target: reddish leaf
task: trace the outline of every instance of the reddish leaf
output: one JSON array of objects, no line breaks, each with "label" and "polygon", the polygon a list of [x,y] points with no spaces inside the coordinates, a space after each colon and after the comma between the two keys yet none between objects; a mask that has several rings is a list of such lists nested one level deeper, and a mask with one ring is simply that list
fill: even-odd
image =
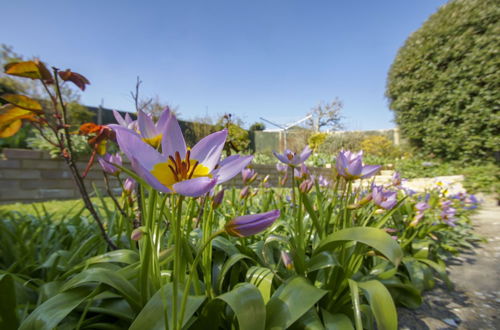
[{"label": "reddish leaf", "polygon": [[94,123],[92,123],[88,122],[90,123],[85,123],[80,126],[79,130],[79,134],[84,135],[88,135],[94,133],[98,133],[101,129],[102,126]]},{"label": "reddish leaf", "polygon": [[70,81],[72,82],[79,88],[83,91],[85,90],[86,86],[90,84],[90,83],[87,78],[80,74],[73,72],[69,69],[65,70],[67,71],[59,71],[58,73],[61,79],[65,81]]},{"label": "reddish leaf", "polygon": [[48,84],[52,84],[54,82],[53,77],[50,71],[48,70],[43,62],[37,59],[34,60],[34,61],[38,68],[41,75],[42,80],[44,80],[44,82]]},{"label": "reddish leaf", "polygon": [[0,98],[9,103],[20,108],[36,112],[42,112],[43,110],[41,105],[39,102],[28,97],[23,95],[13,94],[5,94],[1,96],[0,97]]},{"label": "reddish leaf", "polygon": [[5,72],[6,74],[34,79],[42,79],[42,75],[37,64],[33,61],[25,61],[21,62],[13,62],[5,65]]}]

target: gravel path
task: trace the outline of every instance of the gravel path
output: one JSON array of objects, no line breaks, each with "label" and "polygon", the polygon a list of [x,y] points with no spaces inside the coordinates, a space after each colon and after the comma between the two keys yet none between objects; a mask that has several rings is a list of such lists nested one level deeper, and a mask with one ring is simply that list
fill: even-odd
[{"label": "gravel path", "polygon": [[424,304],[416,310],[411,310],[403,308],[399,308],[400,329],[409,329],[413,330],[428,329],[471,329],[475,330],[500,329],[500,208],[491,201],[485,203],[477,214],[473,215],[473,222],[477,233],[481,235],[487,239],[487,243],[483,243],[473,251],[467,251],[454,258],[448,266],[450,279],[455,285],[454,290],[449,290],[443,285],[439,285],[434,289],[424,294]]}]

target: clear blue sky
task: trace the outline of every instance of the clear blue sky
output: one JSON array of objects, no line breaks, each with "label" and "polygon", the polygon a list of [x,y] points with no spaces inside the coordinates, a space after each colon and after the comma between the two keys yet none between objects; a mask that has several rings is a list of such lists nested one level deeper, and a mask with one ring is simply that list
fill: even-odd
[{"label": "clear blue sky", "polygon": [[93,0],[79,1],[29,1],[18,0],[3,2],[0,42],[14,46],[15,51],[27,56],[37,56],[51,65],[72,69],[87,76],[92,84],[82,95],[82,102],[88,105],[99,105],[102,98],[106,107],[132,111],[133,106],[129,93],[133,88],[138,74],[143,81],[143,96],[159,95],[160,99],[179,106],[182,118],[188,119],[208,113],[214,115],[229,112],[237,114],[250,124],[261,116],[280,122],[287,122],[301,118],[314,104],[339,97],[344,103],[345,123],[348,129],[381,129],[394,127],[392,112],[388,108],[384,95],[387,72],[397,52],[411,32],[415,31],[446,0],[316,1],[270,0],[130,1]]}]

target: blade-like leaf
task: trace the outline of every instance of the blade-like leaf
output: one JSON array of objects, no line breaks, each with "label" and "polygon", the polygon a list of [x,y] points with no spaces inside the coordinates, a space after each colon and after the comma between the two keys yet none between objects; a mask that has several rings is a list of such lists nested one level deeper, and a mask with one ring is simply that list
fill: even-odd
[{"label": "blade-like leaf", "polygon": [[264,329],[266,318],[266,310],[262,296],[259,290],[254,285],[247,283],[245,283],[237,286],[231,291],[221,295],[216,298],[221,300],[228,304],[234,312],[238,320],[239,329],[244,330]]},{"label": "blade-like leaf", "polygon": [[359,287],[362,289],[368,301],[373,314],[377,323],[377,327],[380,329],[397,330],[398,325],[397,314],[393,299],[390,293],[382,283],[376,280],[373,280],[365,282],[358,282]]},{"label": "blade-like leaf", "polygon": [[260,291],[263,298],[265,305],[269,301],[271,293],[272,286],[272,282],[274,277],[274,273],[270,269],[263,267],[254,266],[247,271],[246,278],[248,282],[256,286]]},{"label": "blade-like leaf", "polygon": [[398,243],[394,240],[383,230],[371,227],[354,227],[340,230],[331,234],[322,240],[315,252],[315,255],[322,251],[329,250],[344,241],[356,241],[367,245],[377,250],[381,253],[397,266],[403,257],[403,252]]},{"label": "blade-like leaf", "polygon": [[354,315],[356,330],[363,330],[360,307],[359,288],[357,282],[353,280],[349,279],[348,278],[349,289],[350,287],[351,298],[353,306]]},{"label": "blade-like leaf", "polygon": [[267,316],[266,325],[266,329],[284,329],[288,327],[315,305],[326,293],[324,290],[317,288],[311,284],[303,277],[295,277],[281,285],[274,294],[266,306],[266,312]]},{"label": "blade-like leaf", "polygon": [[95,282],[99,283],[103,283],[117,290],[127,301],[133,309],[140,310],[139,300],[140,302],[140,295],[136,288],[119,273],[105,268],[90,268],[80,273],[67,282],[62,289],[64,291],[86,284]]},{"label": "blade-like leaf", "polygon": [[332,314],[326,311],[327,310],[322,310],[322,312],[324,323],[325,329],[330,330],[354,330],[354,328],[350,319],[344,314]]},{"label": "blade-like leaf", "polygon": [[313,256],[309,261],[307,265],[307,270],[308,272],[312,272],[321,269],[333,267],[337,266],[341,266],[340,265],[335,255],[328,251],[323,251]]},{"label": "blade-like leaf", "polygon": [[90,293],[90,290],[86,288],[77,288],[72,290],[60,293],[45,302],[39,306],[23,321],[19,329],[22,330],[52,330],[74,309],[84,301]]},{"label": "blade-like leaf", "polygon": [[[169,329],[173,329],[173,308],[172,304],[173,300],[173,287],[172,283],[168,283],[156,292],[137,316],[128,330],[165,330],[165,309],[167,312]],[[189,296],[187,300],[182,326],[184,326],[198,309],[206,298],[205,296]],[[180,292],[177,298],[180,306],[182,296],[182,292]]]},{"label": "blade-like leaf", "polygon": [[16,313],[16,308],[17,304],[16,297],[16,292],[14,280],[10,274],[0,274],[0,329],[16,329],[18,326],[18,321]]}]

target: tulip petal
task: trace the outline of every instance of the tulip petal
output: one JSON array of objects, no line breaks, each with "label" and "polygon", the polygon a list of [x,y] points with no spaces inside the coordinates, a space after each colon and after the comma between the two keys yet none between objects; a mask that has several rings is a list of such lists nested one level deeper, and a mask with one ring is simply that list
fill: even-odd
[{"label": "tulip petal", "polygon": [[230,234],[236,236],[245,237],[249,236],[254,235],[266,229],[271,226],[274,222],[280,215],[280,210],[274,210],[264,213],[256,214],[240,216],[230,221],[226,226],[226,231]]},{"label": "tulip petal", "polygon": [[113,127],[116,134],[116,138],[121,150],[126,154],[131,162],[133,157],[145,168],[149,171],[153,168],[154,165],[161,162],[165,162],[165,158],[158,152],[153,148],[142,140],[136,133],[128,129],[124,128],[120,126]]},{"label": "tulip petal", "polygon": [[175,192],[181,195],[192,197],[198,197],[207,193],[214,187],[217,182],[217,178],[203,177],[199,177],[189,180],[181,181],[173,185],[173,188]]},{"label": "tulip petal", "polygon": [[282,162],[286,164],[290,164],[290,160],[284,155],[278,153],[274,151],[273,152],[274,156],[277,158]]},{"label": "tulip petal", "polygon": [[307,145],[306,146],[303,150],[299,156],[296,161],[296,164],[301,164],[310,157],[312,153],[312,149]]},{"label": "tulip petal", "polygon": [[160,133],[165,131],[166,125],[170,116],[170,111],[168,107],[166,107],[161,114],[156,124],[157,130]]},{"label": "tulip petal", "polygon": [[151,116],[148,115],[141,110],[139,110],[138,113],[138,124],[140,132],[141,135],[145,138],[153,138],[157,136],[160,132],[157,132],[155,124]]},{"label": "tulip petal", "polygon": [[231,179],[243,170],[252,161],[253,157],[252,155],[248,156],[240,156],[232,158],[231,161],[226,162],[226,163],[214,171],[212,175],[217,176],[217,182],[222,183],[227,181]]},{"label": "tulip petal", "polygon": [[228,134],[226,129],[213,133],[207,136],[202,139],[192,148],[191,153],[191,158],[198,161],[202,164],[209,169],[210,173],[218,163]]},{"label": "tulip petal", "polygon": [[120,114],[120,113],[115,110],[113,110],[113,114],[115,119],[120,126],[122,126],[127,127],[128,123],[124,120]]},{"label": "tulip petal", "polygon": [[[380,170],[381,166],[377,165],[364,165],[360,174],[362,178],[367,178],[372,176],[378,172]],[[361,164],[361,161],[360,162]]]},{"label": "tulip petal", "polygon": [[169,111],[169,117],[165,126],[163,135],[162,140],[162,151],[165,156],[174,156],[176,152],[179,152],[181,158],[184,158],[186,153],[186,145],[180,126],[175,116]]},{"label": "tulip petal", "polygon": [[161,192],[167,193],[171,192],[166,186],[162,184],[157,180],[155,176],[152,175],[150,171],[145,168],[142,164],[140,164],[142,163],[132,156],[130,159],[131,163],[131,166],[136,173],[137,173],[139,177],[143,178],[152,188]]}]

